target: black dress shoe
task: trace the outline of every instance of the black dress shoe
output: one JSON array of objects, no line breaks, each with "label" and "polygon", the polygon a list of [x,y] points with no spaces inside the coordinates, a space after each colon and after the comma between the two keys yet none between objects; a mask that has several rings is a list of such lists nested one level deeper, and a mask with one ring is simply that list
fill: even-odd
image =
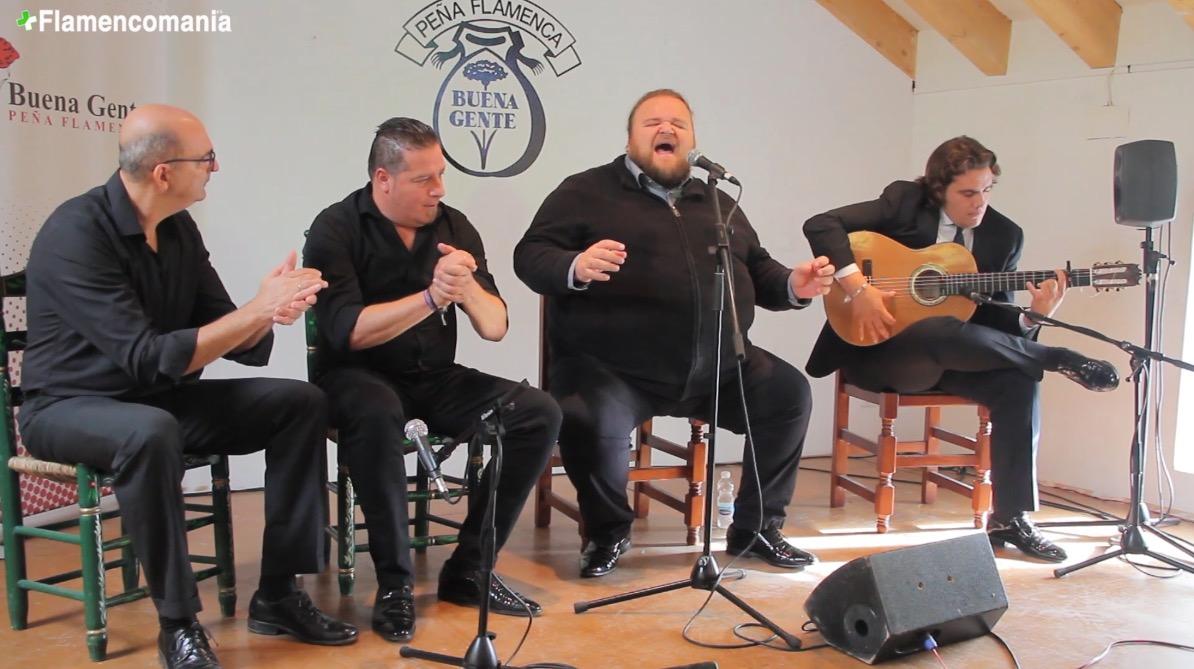
[{"label": "black dress shoe", "polygon": [[1087,389],[1098,392],[1104,392],[1114,390],[1119,385],[1119,377],[1116,368],[1109,362],[1089,358],[1069,349],[1061,349],[1055,370]]},{"label": "black dress shoe", "polygon": [[603,545],[593,541],[589,542],[582,555],[580,575],[583,578],[592,578],[604,576],[616,569],[618,561],[622,554],[630,548],[631,543],[629,538],[624,538],[611,545]]},{"label": "black dress shoe", "polygon": [[222,669],[220,664],[209,646],[206,631],[198,622],[192,622],[189,626],[171,631],[160,630],[158,644],[161,664],[167,669]]},{"label": "black dress shoe", "polygon": [[280,600],[268,601],[261,597],[260,592],[254,594],[249,607],[248,627],[251,632],[266,635],[288,634],[305,643],[321,645],[344,645],[356,642],[358,635],[357,627],[330,617],[317,609],[307,594],[301,590],[296,590]]},{"label": "black dress shoe", "polygon": [[1067,559],[1067,554],[1062,548],[1045,538],[1024,512],[1004,520],[992,517],[988,524],[987,533],[993,548],[1009,544],[1018,547],[1023,553],[1048,562],[1062,562]]},{"label": "black dress shoe", "polygon": [[[483,588],[482,574],[478,571],[468,570],[461,573],[447,566],[441,570],[438,588],[438,596],[440,600],[465,606],[480,607]],[[533,617],[542,614],[542,607],[536,602],[508,588],[497,575],[493,574],[491,585],[488,592],[489,612],[498,614],[521,617]]]},{"label": "black dress shoe", "polygon": [[792,569],[801,569],[816,562],[816,558],[813,554],[799,549],[790,544],[778,528],[768,528],[757,534],[751,530],[741,531],[732,526],[727,530],[727,553],[734,555],[743,555],[762,559],[774,566]]},{"label": "black dress shoe", "polygon": [[378,591],[372,613],[372,628],[383,638],[392,642],[404,642],[412,639],[415,628],[415,608],[412,587],[408,585],[401,588]]}]

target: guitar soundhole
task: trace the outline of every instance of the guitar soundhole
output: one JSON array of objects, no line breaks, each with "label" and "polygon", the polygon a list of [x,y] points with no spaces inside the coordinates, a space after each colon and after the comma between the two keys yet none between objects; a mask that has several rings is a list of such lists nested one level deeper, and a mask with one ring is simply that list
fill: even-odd
[{"label": "guitar soundhole", "polygon": [[911,290],[912,298],[917,302],[926,306],[932,306],[940,303],[948,297],[945,288],[945,281],[946,273],[939,268],[932,266],[924,266],[916,270],[911,277]]}]

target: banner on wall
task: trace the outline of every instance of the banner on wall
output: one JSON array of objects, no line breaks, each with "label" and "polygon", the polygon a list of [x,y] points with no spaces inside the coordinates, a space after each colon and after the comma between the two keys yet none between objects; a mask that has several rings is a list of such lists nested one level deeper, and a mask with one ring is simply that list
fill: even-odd
[{"label": "banner on wall", "polygon": [[[12,169],[6,168],[0,186],[0,273],[7,275],[24,269],[35,233],[54,208],[69,197],[102,182],[108,175],[94,173],[90,166],[97,163],[115,165],[120,123],[135,106],[133,100],[117,100],[102,89],[108,84],[67,71],[57,72],[45,62],[37,63],[39,57],[49,58],[62,46],[33,31],[0,34],[0,101],[3,105],[3,122],[0,131]],[[34,477],[21,476],[21,511],[26,517],[77,503],[74,487]],[[3,315],[7,328],[25,329],[24,300],[5,300]],[[8,362],[14,385],[20,382],[20,359],[14,355]],[[28,454],[18,433],[16,442],[19,455]]]},{"label": "banner on wall", "polygon": [[526,0],[437,0],[416,11],[407,21],[395,51],[416,64],[447,71],[433,103],[433,122],[448,161],[468,175],[487,177],[510,177],[524,172],[537,160],[547,137],[546,113],[532,79],[545,72],[545,62],[557,78],[581,65],[572,34],[560,20],[543,7]]}]

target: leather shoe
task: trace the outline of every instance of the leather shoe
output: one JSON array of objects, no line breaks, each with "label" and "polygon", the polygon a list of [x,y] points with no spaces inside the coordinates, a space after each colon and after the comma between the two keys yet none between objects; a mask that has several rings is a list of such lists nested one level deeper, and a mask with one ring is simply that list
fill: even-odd
[{"label": "leather shoe", "polygon": [[619,557],[631,547],[630,538],[623,538],[611,545],[603,545],[591,540],[582,554],[580,576],[584,578],[592,578],[604,576],[616,569]]},{"label": "leather shoe", "polygon": [[1008,519],[991,518],[987,529],[988,537],[993,547],[997,547],[1009,544],[1017,547],[1025,554],[1050,562],[1062,562],[1067,559],[1067,554],[1062,548],[1045,538],[1026,513],[1020,513]]},{"label": "leather shoe", "polygon": [[789,543],[779,528],[768,528],[757,534],[751,530],[741,531],[732,526],[727,530],[727,553],[734,555],[743,555],[762,559],[774,566],[792,569],[801,569],[816,562],[815,555],[797,548]]},{"label": "leather shoe", "polygon": [[307,594],[301,590],[297,590],[274,602],[264,599],[259,592],[254,594],[249,607],[248,627],[251,632],[264,635],[288,634],[305,643],[321,645],[344,645],[356,642],[358,635],[357,627],[330,617],[317,609]]},{"label": "leather shoe", "polygon": [[1106,392],[1116,389],[1119,383],[1119,377],[1116,368],[1109,362],[1088,358],[1075,351],[1068,349],[1061,349],[1055,370],[1087,389],[1098,392]]},{"label": "leather shoe", "polygon": [[415,629],[415,608],[412,587],[408,585],[397,589],[379,590],[372,612],[372,629],[385,639],[392,642],[403,642],[411,640]]},{"label": "leather shoe", "polygon": [[[439,600],[466,606],[479,608],[484,587],[482,573],[471,570],[459,572],[449,568],[445,568],[440,571],[438,590]],[[497,575],[493,573],[488,595],[489,612],[497,614],[521,617],[533,617],[542,614],[542,607],[536,602],[508,588]]]},{"label": "leather shoe", "polygon": [[167,669],[222,669],[209,645],[206,630],[197,622],[192,622],[189,626],[171,631],[161,630],[159,634],[158,645],[161,663]]}]

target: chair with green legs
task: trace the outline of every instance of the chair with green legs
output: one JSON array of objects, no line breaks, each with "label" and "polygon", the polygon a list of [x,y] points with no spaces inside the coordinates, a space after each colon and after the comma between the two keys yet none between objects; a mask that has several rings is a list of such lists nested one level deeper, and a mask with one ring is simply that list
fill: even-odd
[{"label": "chair with green legs", "polygon": [[[100,497],[111,484],[113,475],[82,464],[42,461],[28,455],[21,446],[14,417],[23,397],[19,386],[13,383],[16,367],[9,368],[20,356],[26,345],[26,331],[8,328],[4,318],[0,317],[0,407],[6,423],[0,434],[0,509],[2,517],[7,599],[11,626],[18,631],[28,627],[29,591],[74,599],[83,603],[87,645],[91,660],[102,661],[107,655],[107,608],[149,596],[148,588],[139,585],[139,567],[129,537],[105,538],[103,521],[119,517],[119,510],[101,511]],[[188,531],[212,525],[214,537],[215,556],[192,555],[196,580],[218,577],[220,612],[229,617],[235,613],[236,596],[229,491],[228,460],[226,456],[185,457],[186,468],[211,467],[212,503],[186,503]],[[45,479],[73,486],[78,499],[78,517],[37,527],[24,524],[21,489],[36,479]],[[28,573],[26,541],[49,540],[78,546],[81,567],[70,571],[33,578]],[[0,300],[7,306],[24,297],[25,272],[0,277]],[[121,592],[108,594],[106,571],[121,570]],[[106,553],[119,553],[109,560]],[[66,585],[80,580],[78,587]]]}]

